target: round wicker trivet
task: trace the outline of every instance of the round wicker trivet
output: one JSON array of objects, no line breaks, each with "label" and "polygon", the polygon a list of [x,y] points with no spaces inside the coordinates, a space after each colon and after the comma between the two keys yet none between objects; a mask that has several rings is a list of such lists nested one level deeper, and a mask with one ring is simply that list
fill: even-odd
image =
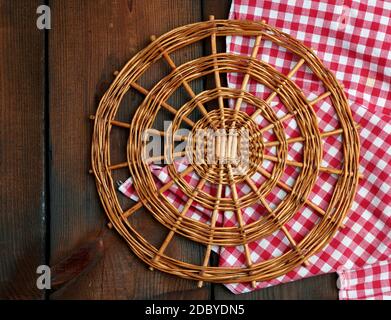
[{"label": "round wicker trivet", "polygon": [[[359,137],[344,92],[332,73],[326,69],[314,53],[300,42],[262,22],[215,20],[212,16],[210,21],[183,26],[167,33],[158,38],[152,37],[152,43],[133,57],[122,70],[102,99],[94,119],[94,130],[92,144],[92,170],[96,178],[97,189],[110,223],[127,242],[135,254],[152,268],[193,280],[226,283],[268,280],[283,275],[301,264],[308,264],[307,260],[327,244],[338,229],[352,204],[359,178]],[[248,243],[270,236],[275,230],[282,230],[291,244],[291,250],[277,257],[258,263],[252,262]],[[283,75],[268,64],[256,59],[261,41],[271,41],[298,56],[300,60],[288,75]],[[148,209],[154,218],[167,229],[167,236],[161,245],[154,246],[145,239],[127,219],[143,206]],[[195,264],[168,256],[165,251],[175,236],[182,236],[207,246],[201,263]],[[308,205],[321,219],[300,242],[296,243],[284,225],[303,207]],[[212,246],[242,246],[246,259],[246,267],[209,267]],[[131,208],[121,208],[112,171],[127,166],[140,200]],[[327,91],[310,102],[290,78],[305,63],[323,84]],[[307,199],[320,171],[339,176],[326,211]],[[216,37],[236,35],[255,37],[251,57],[216,52]],[[342,170],[322,166],[322,137],[341,134],[343,145],[343,159]],[[326,97],[330,99],[339,118],[340,128],[329,132],[320,132],[313,106]],[[207,38],[211,39],[212,54],[176,66],[170,56],[175,51]],[[115,126],[129,129],[129,139],[127,149],[127,163],[112,164],[110,158],[110,137]],[[179,157],[187,157],[189,166],[181,173],[173,163],[166,164],[172,181],[158,188],[150,168],[151,164],[162,159],[173,160]],[[115,120],[122,99],[130,89],[146,95],[130,123]],[[172,69],[171,73],[163,78],[152,88],[147,90],[136,82],[158,59],[164,59]],[[145,132],[156,132],[166,138],[165,153],[158,157],[144,158]],[[205,138],[214,141],[214,162],[194,160],[206,150],[195,148],[201,138],[196,135],[202,129],[217,132],[216,136]],[[182,136],[154,130],[154,123],[158,113],[164,109],[172,113],[172,133],[182,128],[190,128],[189,135]],[[266,216],[249,224],[243,223],[242,209],[260,202],[269,211]],[[182,209],[177,208],[162,194],[175,184],[188,199]],[[259,99],[246,91],[249,78],[269,88],[272,92],[268,99]],[[215,88],[195,94],[189,84],[193,81],[211,75],[215,78]],[[241,90],[223,87],[221,76],[232,72],[244,74]],[[269,192],[277,186],[289,194],[277,207],[272,209],[265,199]],[[212,212],[211,219],[206,223],[191,218],[186,213],[196,204]],[[190,96],[190,100],[177,109],[166,102],[182,86]],[[303,161],[297,162],[288,160],[288,145],[295,141],[303,142]],[[217,217],[224,211],[234,211],[238,222],[235,227],[216,226]],[[296,166],[301,170],[292,187],[279,180],[286,166]],[[294,117],[302,137],[287,139],[282,122]],[[289,111],[284,117],[278,117],[269,102],[277,96]],[[244,164],[237,159],[239,144],[248,139],[248,163]],[[200,177],[196,187],[189,185],[185,177],[194,172]],[[249,115],[240,109],[243,102],[255,107],[255,113]],[[173,148],[178,141],[187,141],[186,149],[178,154]],[[261,167],[264,158],[275,163],[271,173]],[[251,177],[257,172],[267,179],[258,187]],[[273,130],[276,141],[266,142],[262,134],[268,130]],[[239,195],[236,186],[240,183],[249,185],[248,193]],[[269,126],[261,127],[254,121],[258,115],[269,121]],[[193,122],[189,117],[197,109],[201,114],[201,119]],[[265,148],[276,146],[276,156],[266,155]],[[214,193],[204,191],[205,183],[216,187]],[[216,108],[210,111],[204,106],[214,102]],[[235,101],[232,108],[226,108],[227,101]],[[223,197],[225,188],[230,190],[230,197]]]}]

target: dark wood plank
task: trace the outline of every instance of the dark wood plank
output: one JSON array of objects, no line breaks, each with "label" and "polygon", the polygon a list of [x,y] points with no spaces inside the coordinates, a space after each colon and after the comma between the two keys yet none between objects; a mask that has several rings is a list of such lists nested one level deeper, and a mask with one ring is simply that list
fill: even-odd
[{"label": "dark wood plank", "polygon": [[[231,2],[230,0],[216,1],[218,0],[203,0],[203,21],[209,20],[211,15],[213,15],[215,19],[227,19]],[[225,52],[226,50],[226,41],[225,37],[217,37],[216,39],[217,49],[216,47],[218,53]],[[215,87],[214,75],[210,73],[210,75],[206,77],[205,86],[207,89],[211,89]],[[204,42],[204,54],[208,55],[212,53],[211,46],[211,38],[206,38]],[[220,77],[221,81],[221,85],[226,87],[227,85],[226,75],[221,73]],[[208,104],[208,108],[213,110],[216,106],[213,102]]]},{"label": "dark wood plank", "polygon": [[13,1],[1,0],[0,5],[0,101],[1,108],[0,123],[0,237],[0,299],[42,299],[44,295],[43,291],[37,289],[36,284],[37,275],[36,271],[38,266],[45,263],[45,216],[44,141],[44,31],[39,31],[36,26],[37,15],[36,10],[42,1]]},{"label": "dark wood plank", "polygon": [[214,15],[216,20],[217,19],[228,19],[229,12],[232,0],[202,0],[203,18],[203,20],[208,20],[210,15]]},{"label": "dark wood plank", "polygon": [[326,275],[318,276],[267,288],[258,290],[250,293],[235,295],[231,293],[228,289],[220,285],[214,287],[214,296],[216,300],[285,300],[334,300],[338,299],[338,293],[336,287],[336,282],[337,278],[336,274],[330,274]]},{"label": "dark wood plank", "polygon": [[[104,249],[103,256],[92,269],[79,275],[75,281],[65,284],[51,295],[51,299],[117,299],[164,298],[183,295],[189,298],[209,298],[210,286],[196,291],[196,283],[167,275],[157,271],[152,272],[131,253],[124,241],[117,236],[113,230],[106,231],[106,219],[98,199],[93,178],[87,174],[90,164],[91,125],[87,121],[89,115],[95,112],[98,102],[113,79],[113,72],[120,69],[135,53],[149,43],[149,36],[153,34],[159,35],[175,27],[201,20],[201,2],[189,0],[163,1],[141,1],[52,0],[53,27],[49,40],[50,72],[50,127],[52,155],[51,172],[51,261],[55,266],[91,239],[102,237]],[[145,223],[141,212],[132,222],[158,244],[164,238],[166,230],[152,233],[153,223]],[[196,259],[201,257],[202,249],[181,239],[170,249]],[[126,131],[118,131],[112,144],[113,158],[124,159],[125,155]],[[123,102],[129,105],[128,111],[122,111],[118,118],[129,120],[141,98],[137,93],[131,93]],[[167,65],[142,78],[142,85],[149,87],[168,71]],[[184,55],[174,55],[176,63],[202,54],[202,45],[192,47]],[[183,97],[175,96],[172,104],[181,105]],[[125,179],[128,172],[119,172],[118,179]],[[201,90],[201,83],[194,83],[195,89]],[[121,198],[126,206],[131,202]]]},{"label": "dark wood plank", "polygon": [[[330,274],[294,282],[261,290],[258,290],[252,293],[237,295],[233,294],[222,285],[213,285],[213,295],[215,299],[337,299],[336,277],[335,274]],[[215,15],[216,19],[222,18],[223,19],[228,17],[231,1],[225,0],[203,0],[203,12],[204,20],[208,19],[209,15]],[[224,44],[220,44],[220,50],[225,50]]]}]

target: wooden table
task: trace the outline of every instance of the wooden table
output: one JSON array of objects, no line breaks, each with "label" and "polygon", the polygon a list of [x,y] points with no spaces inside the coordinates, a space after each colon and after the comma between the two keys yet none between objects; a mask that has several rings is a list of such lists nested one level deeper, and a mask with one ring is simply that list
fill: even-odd
[{"label": "wooden table", "polygon": [[[158,272],[152,272],[131,253],[123,241],[114,232],[107,229],[105,216],[98,198],[93,178],[88,173],[90,166],[90,146],[92,127],[87,118],[96,111],[98,102],[113,79],[113,71],[120,69],[130,57],[147,44],[151,34],[159,35],[175,27],[207,19],[211,13],[218,18],[227,18],[230,4],[228,0],[82,0],[50,0],[45,2],[50,6],[52,15],[52,30],[41,31],[36,28],[36,8],[44,2],[39,0],[19,1],[0,0],[0,100],[1,104],[0,131],[1,158],[0,245],[0,298],[15,299],[236,299],[336,299],[335,274],[309,279],[237,296],[230,293],[224,286],[209,284],[198,290],[195,283]],[[48,263],[52,268],[53,289],[45,291],[36,288],[36,267]],[[193,255],[201,255],[203,249],[183,240],[174,249]],[[155,75],[143,80],[146,87],[161,77],[158,69]],[[187,59],[206,48],[201,44],[189,50]],[[140,220],[134,222],[141,228],[147,228]],[[118,142],[127,138],[124,134],[118,134]],[[163,238],[164,234],[156,234],[155,241]],[[142,99],[135,95],[133,103]]]}]

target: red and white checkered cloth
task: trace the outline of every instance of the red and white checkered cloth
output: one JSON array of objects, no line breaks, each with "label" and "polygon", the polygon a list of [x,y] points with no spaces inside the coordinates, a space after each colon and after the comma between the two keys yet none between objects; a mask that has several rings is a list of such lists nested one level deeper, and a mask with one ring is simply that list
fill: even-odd
[{"label": "red and white checkered cloth", "polygon": [[[360,2],[345,2],[345,6],[330,3],[310,1],[291,1],[289,5],[284,1],[248,1],[233,1],[230,15],[231,19],[265,20],[270,24],[301,40],[308,46],[314,48],[317,54],[344,85],[355,120],[360,126],[361,151],[360,170],[365,177],[360,182],[353,206],[344,222],[346,227],[338,232],[330,243],[320,252],[309,259],[310,267],[301,266],[283,276],[266,282],[258,283],[257,288],[262,288],[303,278],[337,271],[340,276],[340,299],[386,298],[390,295],[391,217],[391,179],[390,175],[391,157],[391,108],[386,102],[390,101],[391,66],[389,60],[391,29],[388,25],[391,11],[391,5],[384,2],[377,2],[376,7]],[[289,241],[280,230],[268,237],[249,244],[252,262],[257,263],[280,255],[291,249]],[[264,39],[257,58],[269,63],[286,75],[299,58]],[[320,218],[309,207],[305,207],[285,225],[295,241],[299,243]],[[325,210],[338,177],[325,173],[320,173],[309,199]],[[324,139],[324,152],[322,166],[340,168],[342,159],[342,142],[340,136],[331,136]],[[323,87],[306,66],[301,68],[292,78],[310,99],[324,92]],[[321,132],[339,128],[338,119],[328,98],[314,106]],[[245,266],[243,247],[216,248],[219,254],[219,266]],[[236,37],[227,37],[227,50],[233,54],[250,55],[254,38]],[[251,222],[266,214],[265,208],[258,204],[243,210],[245,224]],[[211,213],[195,203],[186,215],[207,223],[210,219]],[[180,210],[187,199],[175,185],[165,194]],[[170,178],[165,167],[151,166],[151,170],[157,178],[157,184],[166,183]],[[248,91],[264,99],[270,93],[264,86],[249,81]],[[278,204],[288,194],[276,187],[267,198],[272,207]],[[300,169],[287,166],[282,178],[285,183],[292,186]],[[226,212],[219,217],[217,225],[232,226],[238,224],[233,212]],[[301,161],[302,143],[290,144],[288,159]],[[293,118],[285,123],[285,130],[289,138],[301,134]],[[228,288],[235,293],[254,291],[249,284],[229,284]],[[120,188],[123,193],[137,200],[129,178]],[[229,86],[241,88],[242,75],[228,74]],[[287,111],[276,97],[271,104],[279,116]],[[196,185],[199,177],[194,172],[185,179],[192,185]],[[239,196],[249,192],[248,185],[238,184]],[[265,160],[262,166],[270,172],[274,164]],[[187,167],[183,159],[176,163],[179,171]],[[242,110],[250,114],[255,110],[243,103]],[[256,174],[253,178],[259,186],[264,179]],[[206,184],[205,189],[210,188],[210,192],[215,192],[214,186]],[[258,118],[258,123],[263,127],[265,119]],[[227,187],[224,196],[228,197],[231,191]],[[269,154],[273,155],[276,150],[268,149]],[[264,138],[271,139],[271,133]]]},{"label": "red and white checkered cloth", "polygon": [[[325,249],[309,261],[313,265],[308,268],[301,267],[280,278],[258,285],[263,287],[317,274],[331,272],[341,268],[365,268],[377,274],[380,268],[367,266],[381,260],[386,265],[390,264],[391,248],[391,180],[390,175],[391,155],[390,94],[391,73],[390,28],[391,3],[378,1],[374,4],[363,1],[346,1],[342,3],[334,1],[270,1],[234,0],[230,12],[230,19],[265,20],[270,24],[300,40],[313,49],[328,68],[335,73],[337,78],[344,84],[355,121],[361,125],[360,135],[361,141],[361,169],[365,178],[361,181],[352,209],[345,222],[346,228],[340,231]],[[298,58],[265,40],[258,57],[274,66],[283,73],[287,74]],[[307,69],[302,68],[293,79],[309,98],[323,93],[323,88]],[[338,120],[328,100],[317,105],[315,110],[319,118],[319,127],[325,131],[338,126]],[[232,53],[247,55],[251,52],[252,39],[244,37],[232,37],[227,39],[227,50]],[[325,141],[325,165],[338,166],[340,151],[335,139]],[[327,201],[327,192],[329,180],[319,179],[320,184],[315,189],[314,202]],[[303,229],[311,228],[304,211],[298,222],[294,222],[290,227],[304,234]],[[251,82],[248,87],[252,93],[262,97],[265,89]],[[228,79],[231,86],[240,87],[241,77],[233,73]],[[251,290],[248,285],[231,285],[237,293]],[[388,279],[388,290],[391,277],[390,268],[383,267],[382,279]],[[340,299],[347,298],[342,292],[353,289],[342,280]],[[238,256],[236,251],[224,256],[226,260],[233,261],[231,255]],[[364,283],[366,279],[357,274],[357,283]],[[367,294],[356,294],[357,298],[371,296]],[[355,296],[350,292],[350,298]]]},{"label": "red and white checkered cloth", "polygon": [[346,269],[342,266],[337,269],[337,272],[339,276],[338,282],[338,286],[340,289],[339,294],[340,300],[351,300],[355,299],[366,300],[391,300],[391,263],[388,261],[381,261],[371,265],[367,265],[361,268]]}]

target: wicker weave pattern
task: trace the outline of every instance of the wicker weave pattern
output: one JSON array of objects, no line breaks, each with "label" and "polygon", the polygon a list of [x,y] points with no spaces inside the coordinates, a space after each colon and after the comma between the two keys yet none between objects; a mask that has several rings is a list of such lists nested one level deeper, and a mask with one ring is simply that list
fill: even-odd
[{"label": "wicker weave pattern", "polygon": [[[92,168],[96,178],[98,192],[110,222],[139,257],[153,268],[193,280],[225,283],[268,280],[286,273],[304,262],[327,244],[341,224],[352,203],[358,182],[359,138],[343,90],[333,75],[326,69],[312,51],[296,40],[262,22],[216,20],[212,17],[210,21],[180,27],[152,41],[150,45],[134,56],[118,75],[101,101],[96,114],[92,146]],[[158,158],[195,157],[196,130],[210,128],[228,133],[223,143],[217,137],[217,164],[199,164],[191,161],[189,166],[184,172],[177,172],[174,164],[169,164],[168,168],[172,181],[160,188],[156,186],[149,166],[157,159],[143,159],[144,133],[154,129],[155,118],[161,109],[165,109],[173,114],[172,132],[184,127],[192,128],[190,135],[178,139],[188,141],[186,151],[175,155],[173,147],[177,138],[174,134],[168,137],[171,142],[166,154]],[[292,245],[292,249],[279,257],[256,264],[251,261],[248,243],[267,236],[281,228]],[[272,41],[299,56],[300,60],[288,75],[283,75],[267,64],[255,59],[262,41]],[[160,247],[154,247],[129,223],[128,218],[144,205],[158,221],[168,229],[168,235]],[[196,265],[167,256],[165,251],[175,235],[180,235],[207,246],[202,265]],[[243,245],[246,256],[247,268],[224,268],[208,266],[212,245],[226,246]],[[304,204],[310,207],[322,217],[319,222],[299,244],[294,241],[284,226]],[[123,167],[128,167],[140,200],[135,206],[125,210],[120,206],[111,171]],[[320,170],[340,176],[326,212],[307,199]],[[290,78],[304,64],[308,65],[328,91],[313,101],[308,101],[301,91]],[[216,36],[243,35],[256,37],[252,56],[246,57],[216,52]],[[322,154],[322,136],[342,134],[344,146],[344,162],[341,170],[321,166]],[[317,121],[312,105],[329,95],[340,120],[341,128],[333,132],[321,133],[318,128]],[[235,163],[227,160],[235,157],[234,142],[237,137],[229,134],[230,129],[246,129],[250,137],[250,163],[243,174],[234,174]],[[180,48],[211,37],[212,54],[176,66],[169,55]],[[113,165],[110,160],[110,136],[113,126],[129,128],[129,141],[127,149],[127,162]],[[289,142],[284,132],[283,122],[294,116],[302,135],[297,141],[303,141],[303,161],[299,163],[287,159]],[[134,89],[146,95],[130,124],[114,120],[122,99],[127,92]],[[165,59],[173,70],[149,91],[136,83],[148,68],[159,59]],[[242,209],[260,201],[269,212],[268,216],[249,224],[243,224]],[[173,206],[162,194],[175,183],[189,199],[181,211]],[[213,211],[210,223],[206,224],[187,217],[186,213],[194,202]],[[229,72],[244,73],[242,90],[221,87],[221,76]],[[245,91],[250,78],[271,89],[273,93],[265,100],[261,100]],[[195,94],[189,85],[191,81],[214,74],[216,88]],[[290,194],[273,211],[264,198],[276,185]],[[167,103],[168,98],[182,85],[192,98],[177,110]],[[238,225],[230,228],[216,226],[217,215],[224,210],[234,211],[237,216]],[[292,188],[279,180],[286,166],[300,167],[300,173]],[[269,104],[276,95],[290,112],[280,119]],[[201,177],[196,187],[189,185],[184,177],[194,171]],[[256,107],[255,114],[248,115],[239,110],[243,101]],[[248,183],[251,191],[241,197],[237,192],[237,183]],[[256,171],[268,179],[258,187],[251,178]],[[261,166],[264,159],[275,162],[272,173],[264,170]],[[265,143],[263,133],[272,129],[277,140]],[[196,109],[201,110],[202,118],[194,123],[188,116]],[[269,126],[261,128],[254,121],[258,115],[270,122]],[[216,184],[216,194],[210,194],[202,189],[206,183]],[[277,151],[274,157],[265,154],[264,149],[274,145]],[[211,101],[216,103],[216,109],[208,112],[204,105]],[[235,101],[234,109],[225,108],[225,104],[229,99]],[[224,187],[230,188],[231,196],[227,198],[222,196]]]}]

